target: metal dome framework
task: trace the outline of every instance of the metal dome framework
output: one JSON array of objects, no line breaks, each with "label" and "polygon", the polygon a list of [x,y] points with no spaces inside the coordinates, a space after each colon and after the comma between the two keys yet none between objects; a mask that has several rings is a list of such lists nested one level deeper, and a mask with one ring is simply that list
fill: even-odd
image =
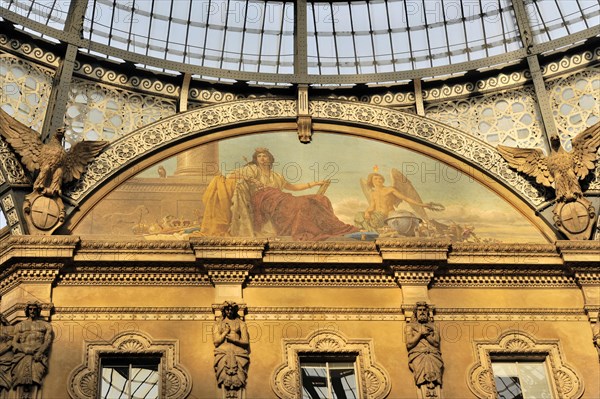
[{"label": "metal dome framework", "polygon": [[296,84],[345,85],[364,83],[400,82],[417,78],[431,78],[515,62],[529,56],[555,50],[599,34],[600,1],[596,0],[573,1],[565,0],[416,0],[334,1],[180,0],[176,2],[139,0],[122,4],[110,0],[60,1],[10,0],[0,8],[0,16],[27,31],[74,46],[78,51],[129,62],[148,69],[191,74],[200,78],[227,81],[266,82],[285,85]]}]

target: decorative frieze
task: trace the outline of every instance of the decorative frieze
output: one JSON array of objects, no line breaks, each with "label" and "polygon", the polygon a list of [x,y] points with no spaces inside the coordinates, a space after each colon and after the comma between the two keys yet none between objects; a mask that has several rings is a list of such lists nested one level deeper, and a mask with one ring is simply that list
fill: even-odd
[{"label": "decorative frieze", "polygon": [[214,238],[194,237],[189,239],[197,259],[262,259],[264,250],[267,243],[267,239],[260,239],[244,238],[240,239],[228,238]]},{"label": "decorative frieze", "polygon": [[83,240],[74,257],[75,261],[91,262],[98,261],[150,261],[160,259],[168,259],[175,262],[194,261],[195,257],[189,242],[172,240],[170,241],[142,241],[144,240],[128,241]]},{"label": "decorative frieze", "polygon": [[106,273],[86,273],[78,272],[61,275],[57,281],[57,285],[82,286],[210,286],[211,282],[208,276],[197,273],[172,273],[168,272],[156,273],[133,272],[129,273],[116,273],[112,272]]},{"label": "decorative frieze", "polygon": [[553,244],[490,244],[468,243],[457,243],[452,245],[451,251],[448,256],[448,264],[521,264],[525,265],[530,264],[562,264],[562,260],[556,248]]},{"label": "decorative frieze", "polygon": [[481,287],[492,288],[568,288],[576,288],[577,284],[574,278],[570,276],[534,275],[506,275],[502,274],[480,275],[474,273],[469,275],[449,275],[435,276],[432,281],[432,288],[455,288],[464,287],[477,288]]},{"label": "decorative frieze", "polygon": [[146,92],[158,95],[173,97],[179,97],[180,87],[171,83],[167,83],[162,81],[157,78],[151,78],[132,75],[128,73],[122,73],[97,65],[77,60],[75,61],[74,74],[84,78],[91,79],[114,86],[119,86],[128,89],[132,89]]},{"label": "decorative frieze", "polygon": [[214,315],[211,307],[207,307],[54,307],[53,321],[112,321],[116,320],[131,321],[166,321],[170,320],[185,321],[214,321]]},{"label": "decorative frieze", "polygon": [[279,242],[275,241],[268,244],[268,248],[265,252],[264,259],[265,263],[282,262],[315,263],[381,263],[382,259],[377,250],[375,242],[314,242],[307,243],[303,242]]},{"label": "decorative frieze", "polygon": [[450,241],[431,239],[432,240],[415,238],[416,239],[380,239],[376,241],[383,260],[396,261],[426,260],[435,261],[444,261],[447,259]]},{"label": "decorative frieze", "polygon": [[34,59],[50,67],[58,68],[60,60],[59,56],[51,52],[42,49],[33,43],[29,42],[25,43],[6,34],[0,32],[0,47],[5,51],[9,51],[13,53],[21,54],[28,58]]},{"label": "decorative frieze", "polygon": [[324,287],[331,286],[339,287],[398,288],[392,276],[382,274],[378,275],[365,274],[328,274],[324,273],[312,274],[280,274],[270,274],[259,274],[250,276],[247,286],[254,287],[267,287],[271,286],[275,287],[288,286]]}]

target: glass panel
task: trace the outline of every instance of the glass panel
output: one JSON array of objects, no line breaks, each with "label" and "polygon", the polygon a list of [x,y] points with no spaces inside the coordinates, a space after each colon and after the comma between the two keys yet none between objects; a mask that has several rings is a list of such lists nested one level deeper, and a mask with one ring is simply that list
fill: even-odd
[{"label": "glass panel", "polygon": [[519,375],[522,382],[522,387],[525,398],[538,398],[543,399],[552,397],[546,373],[545,366],[543,363],[535,362],[537,363],[518,363]]},{"label": "glass panel", "polygon": [[315,364],[307,364],[301,366],[302,374],[302,384],[303,390],[302,399],[325,399],[329,398],[326,364],[321,365]]},{"label": "glass panel", "polygon": [[353,364],[339,365],[341,364],[330,363],[330,374],[333,398],[342,399],[358,398],[358,390],[356,384],[356,378]]},{"label": "glass panel", "polygon": [[492,366],[499,399],[548,399],[552,398],[550,388],[545,369],[544,363],[540,362],[528,362],[524,363],[514,362],[494,362]]},{"label": "glass panel", "polygon": [[119,358],[102,359],[100,390],[100,398],[105,399],[159,399],[159,375],[158,370],[159,358],[153,358],[133,359]]},{"label": "glass panel", "polygon": [[115,399],[128,398],[128,380],[129,366],[114,366],[110,367],[102,367],[101,396],[104,399]]}]

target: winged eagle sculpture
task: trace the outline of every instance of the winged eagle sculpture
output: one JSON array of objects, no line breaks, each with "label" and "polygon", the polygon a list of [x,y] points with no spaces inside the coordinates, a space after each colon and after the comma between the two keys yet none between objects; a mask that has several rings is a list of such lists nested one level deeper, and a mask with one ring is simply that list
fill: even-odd
[{"label": "winged eagle sculpture", "polygon": [[13,118],[0,108],[0,133],[15,151],[20,155],[23,165],[32,173],[37,175],[33,185],[34,192],[38,192],[44,196],[53,197],[62,195],[62,185],[80,178],[87,164],[93,159],[109,144],[105,141],[81,141],[72,146],[67,152],[62,145],[65,129],[60,127],[47,143],[43,143],[39,137],[39,133]]},{"label": "winged eagle sculpture", "polygon": [[600,123],[597,123],[575,137],[572,141],[572,151],[568,152],[560,145],[560,140],[557,136],[552,138],[550,155],[545,156],[540,149],[528,149],[514,148],[500,145],[496,148],[509,165],[517,170],[535,178],[537,183],[550,187],[554,186],[557,202],[569,202],[584,197],[579,181],[585,178],[595,167],[594,163],[597,158],[597,150],[600,145]]}]

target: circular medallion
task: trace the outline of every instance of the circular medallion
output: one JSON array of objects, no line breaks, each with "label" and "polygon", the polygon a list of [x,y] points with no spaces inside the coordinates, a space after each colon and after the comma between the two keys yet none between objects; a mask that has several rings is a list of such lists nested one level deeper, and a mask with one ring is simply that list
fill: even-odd
[{"label": "circular medallion", "polygon": [[60,207],[56,200],[44,196],[40,196],[35,199],[31,205],[31,219],[34,226],[42,230],[48,230],[55,226],[59,219],[60,213]]},{"label": "circular medallion", "polygon": [[587,228],[591,220],[589,214],[587,207],[579,201],[566,203],[560,210],[559,215],[562,224],[569,233],[576,234],[584,232]]}]

